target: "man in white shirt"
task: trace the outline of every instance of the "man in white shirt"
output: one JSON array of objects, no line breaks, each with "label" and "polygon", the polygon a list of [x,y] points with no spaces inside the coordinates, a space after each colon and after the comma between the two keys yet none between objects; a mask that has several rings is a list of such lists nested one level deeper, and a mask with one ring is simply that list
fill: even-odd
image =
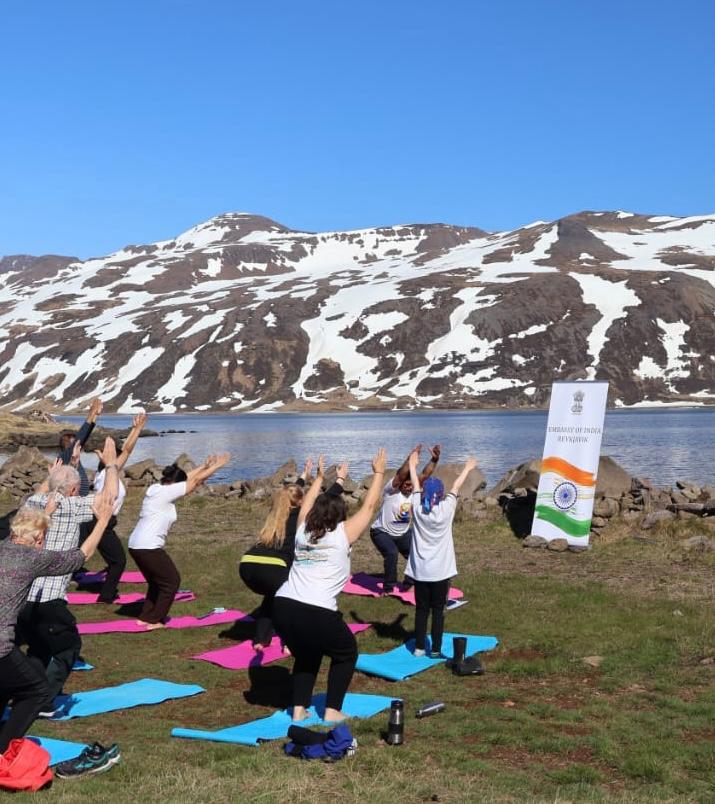
[{"label": "man in white shirt", "polygon": [[[398,555],[402,555],[406,560],[409,556],[412,536],[411,522],[412,506],[411,498],[412,486],[409,473],[408,456],[396,474],[385,486],[383,492],[382,504],[377,517],[370,530],[371,539],[383,558],[384,570],[383,595],[392,592],[397,582]],[[430,477],[439,460],[441,449],[440,445],[435,445],[430,450],[431,458],[423,469],[421,476],[422,481]],[[411,586],[412,580],[405,578],[405,586]],[[422,446],[418,444],[414,449],[419,453]]]}]

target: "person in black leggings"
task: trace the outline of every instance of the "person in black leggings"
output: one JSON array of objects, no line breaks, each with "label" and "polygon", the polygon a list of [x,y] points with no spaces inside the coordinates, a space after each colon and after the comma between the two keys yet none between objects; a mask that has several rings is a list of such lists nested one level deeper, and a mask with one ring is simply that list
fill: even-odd
[{"label": "person in black leggings", "polygon": [[[308,458],[302,475],[295,484],[286,485],[274,495],[272,508],[260,533],[258,542],[247,551],[241,559],[239,573],[242,580],[251,591],[263,596],[263,600],[256,614],[256,628],[253,643],[254,649],[261,650],[270,645],[274,632],[272,620],[272,608],[275,594],[286,580],[294,558],[296,529],[299,511],[304,495],[304,487],[313,465],[312,460]],[[343,485],[347,477],[348,466],[345,462],[338,467],[336,482],[325,493],[339,498],[344,490]]]},{"label": "person in black leggings", "polygon": [[359,511],[347,519],[344,500],[321,492],[324,459],[319,458],[317,478],[305,496],[299,512],[294,560],[288,578],[276,594],[273,606],[273,619],[277,631],[294,657],[293,677],[293,721],[306,719],[316,678],[324,655],[330,658],[324,720],[332,722],[343,720],[346,716],[341,710],[357,662],[357,644],[337,607],[337,597],[350,576],[350,553],[352,545],[368,527],[383,484],[386,465],[386,452],[382,448],[373,460],[373,480]]}]

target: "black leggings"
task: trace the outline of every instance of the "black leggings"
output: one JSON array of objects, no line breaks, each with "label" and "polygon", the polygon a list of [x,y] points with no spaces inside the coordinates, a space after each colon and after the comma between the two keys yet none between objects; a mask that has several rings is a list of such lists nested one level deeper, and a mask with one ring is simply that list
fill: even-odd
[{"label": "black leggings", "polygon": [[[120,578],[126,567],[126,554],[123,546],[115,530],[117,520],[115,516],[112,516],[100,540],[97,549],[107,565],[106,578],[99,591],[99,602],[112,603],[118,594],[118,586]],[[96,518],[92,522],[84,524],[81,529],[80,544],[88,537],[96,524]]]},{"label": "black leggings", "polygon": [[8,703],[12,701],[12,708],[9,717],[0,727],[0,754],[5,752],[11,740],[23,737],[34,721],[48,699],[49,691],[47,680],[39,665],[32,662],[15,646],[10,653],[0,659],[0,714],[4,711]]},{"label": "black leggings", "polygon": [[444,608],[447,602],[450,580],[431,582],[414,580],[416,609],[415,620],[415,648],[425,650],[427,622],[430,611],[432,615],[431,634],[431,652],[441,652],[444,624]]},{"label": "black leggings", "polygon": [[290,598],[276,597],[273,606],[273,620],[277,631],[294,657],[293,676],[293,705],[306,707],[310,705],[315,682],[323,657],[327,656],[331,659],[327,684],[326,708],[340,710],[353,675],[357,658],[357,644],[354,636],[343,620],[341,612],[299,602]]},{"label": "black leggings", "polygon": [[135,549],[129,548],[129,553],[148,582],[147,594],[139,618],[142,622],[153,624],[163,622],[167,616],[180,585],[180,575],[174,563],[168,554],[163,548],[149,549]]},{"label": "black leggings", "polygon": [[283,566],[242,561],[239,566],[239,575],[248,588],[255,593],[263,596],[263,600],[256,614],[256,626],[254,644],[260,644],[267,647],[271,642],[274,632],[272,617],[273,602],[275,594],[288,577],[289,571],[288,566]]}]

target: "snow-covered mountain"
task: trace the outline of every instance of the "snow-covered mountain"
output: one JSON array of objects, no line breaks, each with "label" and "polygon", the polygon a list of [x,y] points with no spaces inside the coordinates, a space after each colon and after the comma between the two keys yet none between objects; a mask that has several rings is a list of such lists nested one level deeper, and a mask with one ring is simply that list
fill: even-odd
[{"label": "snow-covered mountain", "polygon": [[651,217],[623,212],[584,212],[549,223],[541,221],[513,231],[495,233],[440,224],[414,224],[345,232],[306,233],[291,230],[267,218],[243,213],[221,215],[168,241],[129,247],[106,257],[81,262],[61,257],[6,257],[0,261],[0,404],[24,408],[45,400],[62,410],[80,407],[98,393],[116,410],[255,410],[331,408],[456,408],[490,406],[520,407],[545,404],[553,379],[580,378],[609,379],[613,405],[715,402],[715,215],[685,218]]}]

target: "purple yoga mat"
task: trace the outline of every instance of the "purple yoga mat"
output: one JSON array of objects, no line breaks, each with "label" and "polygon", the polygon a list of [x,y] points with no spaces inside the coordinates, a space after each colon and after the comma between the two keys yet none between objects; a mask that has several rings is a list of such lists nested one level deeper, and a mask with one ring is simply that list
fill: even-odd
[{"label": "purple yoga mat", "polygon": [[[350,577],[343,590],[344,594],[349,594],[374,597],[378,597],[382,594],[383,583],[380,579],[366,573],[356,573]],[[414,589],[401,590],[398,585],[389,595],[398,598],[404,602],[414,606],[415,602]],[[464,594],[461,590],[454,588],[450,588],[448,596],[448,600],[455,600],[463,598]]]},{"label": "purple yoga mat", "polygon": [[[283,659],[290,658],[290,654],[283,652],[279,637],[274,637],[269,647],[261,651],[256,651],[253,647],[251,640],[247,640],[236,645],[211,651],[191,657],[191,658],[210,662],[230,670],[245,669],[251,667],[259,667]],[[371,627],[369,623],[367,624],[349,624],[350,630],[354,633],[358,633]]]},{"label": "purple yoga mat", "polygon": [[[166,624],[166,628],[179,629],[226,624],[239,620],[251,621],[253,619],[249,615],[239,610],[227,610],[222,612],[212,612],[207,615],[197,617],[189,616],[171,617]],[[78,624],[78,630],[80,634],[126,633],[143,633],[147,632],[146,626],[131,619],[115,620],[101,622],[83,623]]]},{"label": "purple yoga mat", "polygon": [[[103,583],[106,579],[106,571],[100,572],[89,572],[77,574],[74,579],[81,584],[88,584]],[[146,583],[146,580],[141,572],[137,571],[123,572],[120,578],[120,582],[125,583]]]},{"label": "purple yoga mat", "polygon": [[[96,593],[74,592],[69,592],[67,596],[68,603],[75,605],[83,605],[94,604],[98,602],[99,595]],[[145,599],[145,595],[141,593],[128,593],[119,595],[113,602],[112,605],[122,605],[140,602]],[[192,601],[196,599],[195,593],[188,591],[179,591],[174,598],[175,602],[185,601]]]}]

